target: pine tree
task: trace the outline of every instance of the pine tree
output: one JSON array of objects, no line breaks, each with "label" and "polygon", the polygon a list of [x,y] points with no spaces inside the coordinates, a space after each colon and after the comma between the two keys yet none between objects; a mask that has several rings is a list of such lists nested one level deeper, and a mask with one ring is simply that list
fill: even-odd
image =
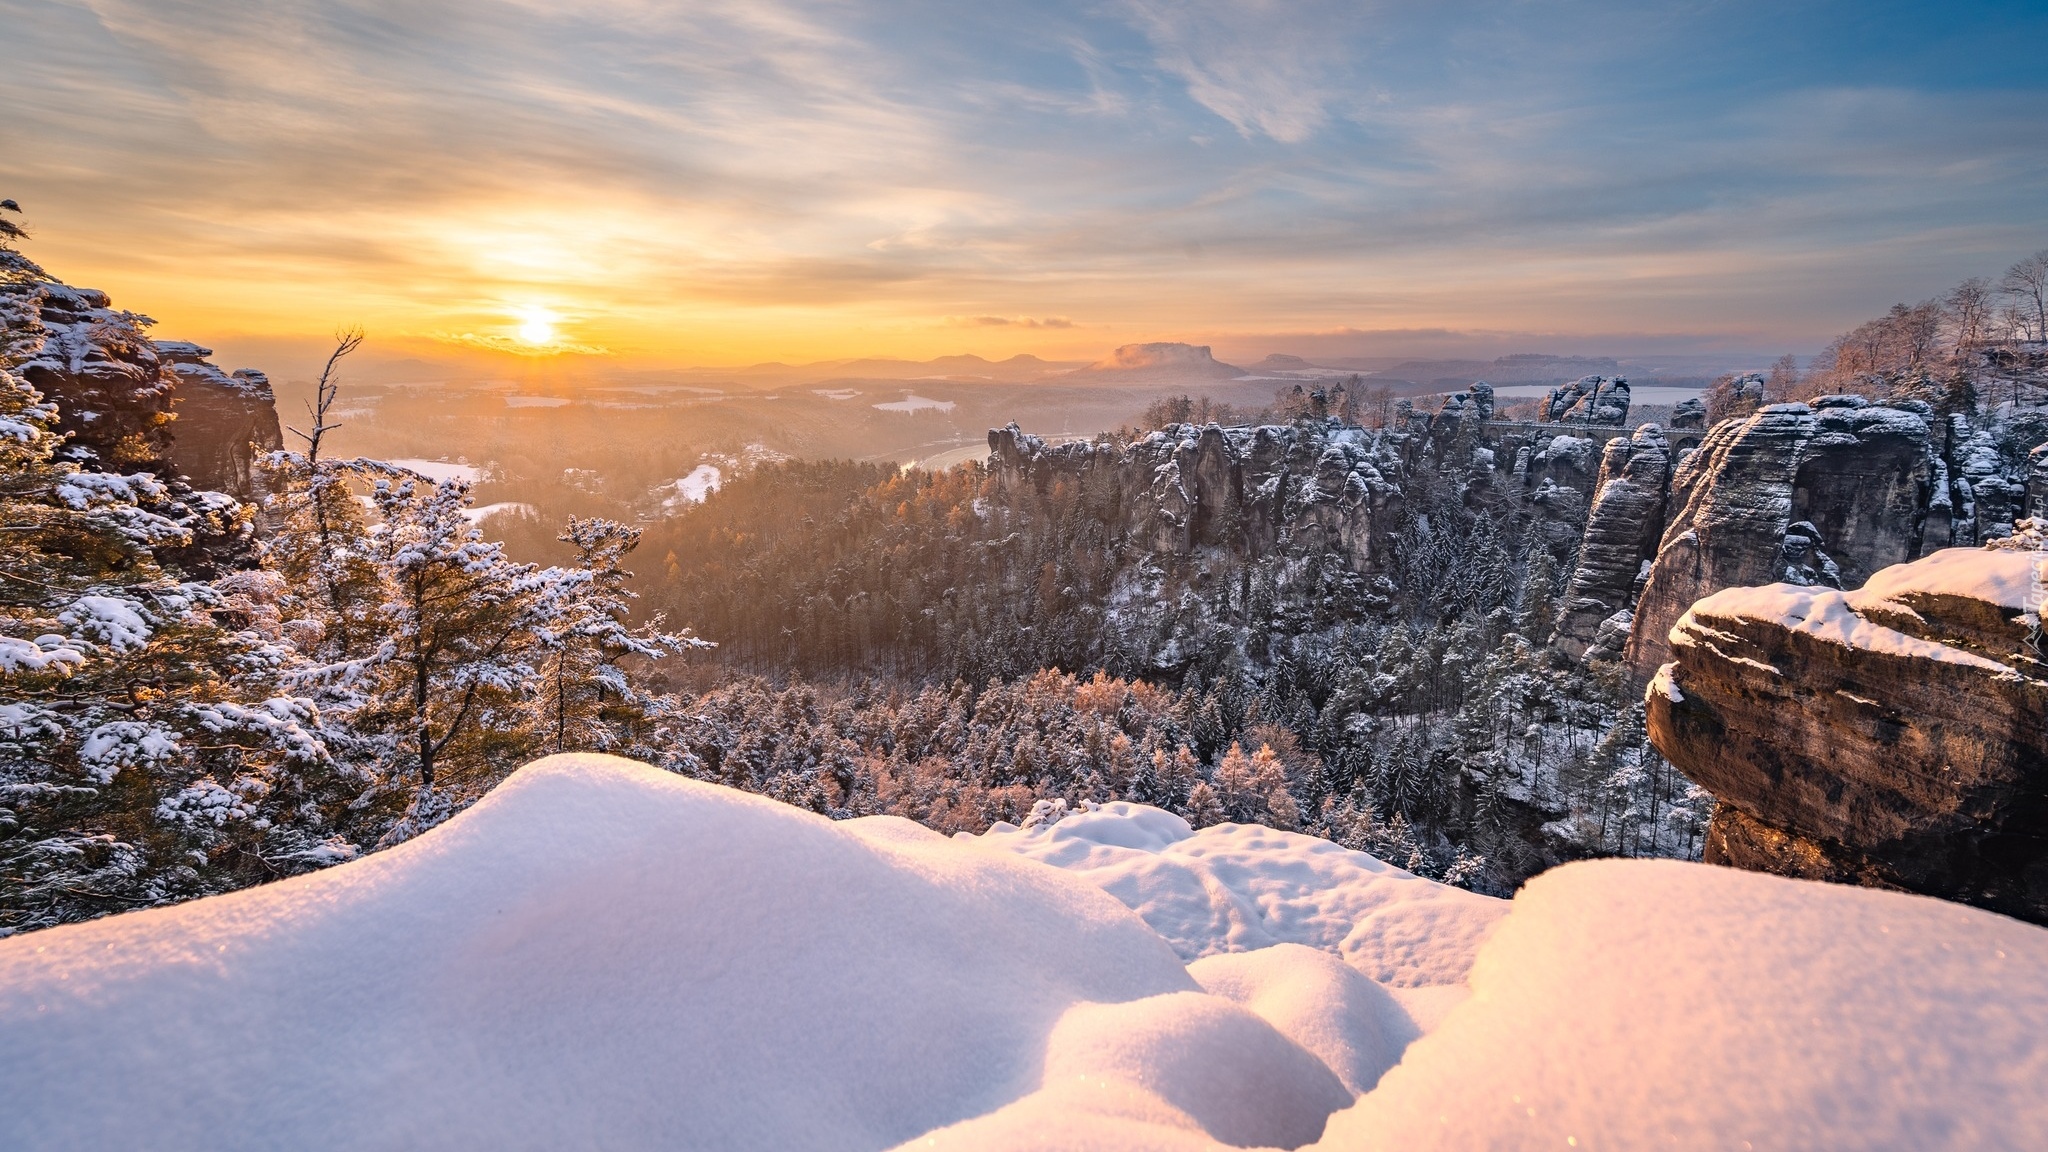
[{"label": "pine tree", "polygon": [[1225,822],[1228,818],[1215,789],[1206,781],[1199,780],[1190,788],[1185,814],[1191,826],[1198,829],[1213,826]]},{"label": "pine tree", "polygon": [[639,543],[641,531],[603,518],[571,518],[559,539],[576,548],[576,567],[545,586],[536,626],[538,643],[543,650],[539,690],[533,701],[547,750],[557,752],[581,749],[610,750],[623,744],[644,715],[645,702],[635,691],[620,661],[634,658],[649,660],[690,649],[714,647],[685,630],[664,633],[659,616],[637,629],[626,621],[634,594],[625,587],[631,575],[622,564]]},{"label": "pine tree", "polygon": [[169,495],[154,477],[85,471],[57,460],[56,410],[0,360],[0,525],[8,544],[0,555],[0,814],[0,934],[200,894],[352,855],[349,845],[326,842],[293,803],[331,767],[316,710],[306,700],[274,694],[272,676],[293,654],[258,625],[229,632],[215,618],[248,606],[209,584],[179,579],[159,564],[155,550],[189,545],[191,531],[142,503],[164,505]]}]

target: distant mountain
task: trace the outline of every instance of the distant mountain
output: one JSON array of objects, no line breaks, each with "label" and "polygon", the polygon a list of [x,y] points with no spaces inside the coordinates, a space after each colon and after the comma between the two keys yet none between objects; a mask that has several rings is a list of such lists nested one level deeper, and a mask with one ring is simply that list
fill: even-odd
[{"label": "distant mountain", "polygon": [[1000,382],[1028,382],[1050,377],[1080,366],[1077,362],[1048,361],[1026,353],[995,362],[971,353],[938,357],[927,361],[890,358],[871,358],[820,361],[797,365],[771,362],[738,369],[694,369],[694,375],[720,375],[780,385],[839,380],[903,380],[943,377],[977,378]]},{"label": "distant mountain", "polygon": [[1067,374],[1066,379],[1122,383],[1140,383],[1231,380],[1247,375],[1244,369],[1215,360],[1210,347],[1176,342],[1154,342],[1121,346],[1105,359]]}]

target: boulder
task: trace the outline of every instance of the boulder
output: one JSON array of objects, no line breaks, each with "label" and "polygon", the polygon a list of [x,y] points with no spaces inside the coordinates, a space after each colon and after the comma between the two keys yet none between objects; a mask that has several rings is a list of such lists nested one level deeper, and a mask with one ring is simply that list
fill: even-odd
[{"label": "boulder", "polygon": [[1786,584],[1724,590],[1695,603],[1670,630],[1671,659],[1654,676],[1645,697],[1649,738],[1669,762],[1720,800],[1705,847],[1708,861],[1784,875],[1902,889],[1963,901],[2039,923],[2048,922],[2048,669],[2040,651],[2039,604],[2048,564],[2037,530],[1995,548],[1948,549],[1880,572],[1854,592]]}]

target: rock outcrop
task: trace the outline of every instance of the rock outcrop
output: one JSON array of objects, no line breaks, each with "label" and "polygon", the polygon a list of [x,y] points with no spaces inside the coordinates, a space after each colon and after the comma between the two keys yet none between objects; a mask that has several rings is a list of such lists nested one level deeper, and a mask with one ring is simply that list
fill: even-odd
[{"label": "rock outcrop", "polygon": [[1548,422],[1577,423],[1613,426],[1625,425],[1630,404],[1630,386],[1624,377],[1587,376],[1552,390],[1541,411],[1542,419]]},{"label": "rock outcrop", "polygon": [[246,502],[256,495],[250,469],[256,454],[283,446],[270,383],[262,373],[243,369],[230,375],[206,360],[210,350],[185,342],[151,340],[144,332],[154,321],[113,307],[106,293],[49,280],[24,279],[0,283],[0,315],[11,342],[27,351],[18,371],[37,389],[60,405],[60,430],[70,437],[64,453],[78,463],[117,472],[148,472],[167,480],[183,480],[199,490],[224,492]]},{"label": "rock outcrop", "polygon": [[1669,518],[1635,614],[1627,662],[1643,676],[1670,658],[1666,633],[1688,606],[1715,591],[1787,580],[1855,587],[1876,570],[1920,555],[1923,521],[1935,475],[1925,411],[1869,405],[1859,397],[1829,397],[1815,403],[1768,405],[1741,419],[1719,423],[1674,471]]},{"label": "rock outcrop", "polygon": [[1050,445],[1012,425],[989,432],[990,466],[1002,484],[1032,484],[1042,491],[1065,479],[1114,509],[1118,526],[1160,554],[1185,557],[1203,548],[1219,548],[1251,559],[1284,549],[1330,551],[1357,573],[1378,571],[1399,504],[1402,437],[1358,428],[1286,426],[1237,427],[1173,425],[1122,448],[1103,442]]},{"label": "rock outcrop", "polygon": [[174,379],[175,421],[171,428],[170,460],[194,487],[229,493],[247,501],[256,495],[252,466],[256,454],[283,447],[279,418],[270,384],[264,373],[244,368],[228,374],[207,360],[212,350],[189,343],[160,341],[155,344],[164,369]]},{"label": "rock outcrop", "polygon": [[1651,558],[1662,533],[1669,476],[1669,451],[1663,432],[1656,424],[1643,424],[1630,438],[1610,440],[1606,446],[1595,493],[1580,545],[1578,563],[1571,576],[1557,628],[1557,646],[1571,656],[1578,657],[1597,639],[1602,623],[1631,606],[1645,562]]},{"label": "rock outcrop", "polygon": [[2031,450],[2029,459],[2027,513],[2029,517],[2048,519],[2048,442]]},{"label": "rock outcrop", "polygon": [[69,438],[64,454],[75,461],[115,471],[176,475],[168,460],[175,380],[165,374],[155,345],[142,331],[152,322],[146,317],[113,308],[106,293],[50,281],[2,282],[10,341],[28,350],[17,370],[33,387],[60,405],[60,431]]},{"label": "rock outcrop", "polygon": [[2040,587],[2048,578],[2048,551],[2037,537],[2001,542],[2020,546],[1942,550],[1918,561],[1885,569],[1855,593],[1787,585],[1724,590],[1693,605],[1670,631],[1672,661],[1660,667],[1645,696],[1650,740],[1673,765],[1720,800],[1708,837],[1707,860],[1786,875],[1904,889],[1960,900],[2037,922],[2048,922],[2048,673],[2039,648]]}]

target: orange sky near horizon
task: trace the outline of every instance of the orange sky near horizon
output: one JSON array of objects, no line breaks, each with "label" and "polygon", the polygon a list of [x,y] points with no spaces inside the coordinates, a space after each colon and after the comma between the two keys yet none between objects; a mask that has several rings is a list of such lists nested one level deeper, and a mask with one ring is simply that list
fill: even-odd
[{"label": "orange sky near horizon", "polygon": [[538,352],[559,372],[958,354],[1093,361],[1128,341],[1211,343],[1219,357],[1549,353],[1804,352],[1898,300],[1919,300],[2048,244],[2048,117],[2037,116],[2042,74],[1977,52],[1984,31],[1936,7],[1858,37],[1822,36],[1841,16],[1735,4],[1679,15],[1595,2],[1540,13],[1431,5],[1040,0],[974,12],[915,0],[621,0],[285,0],[0,0],[13,48],[0,84],[0,195],[23,203],[33,259],[160,321],[158,334],[266,357],[273,373],[300,374],[337,327],[363,326],[377,353],[522,372]]}]

